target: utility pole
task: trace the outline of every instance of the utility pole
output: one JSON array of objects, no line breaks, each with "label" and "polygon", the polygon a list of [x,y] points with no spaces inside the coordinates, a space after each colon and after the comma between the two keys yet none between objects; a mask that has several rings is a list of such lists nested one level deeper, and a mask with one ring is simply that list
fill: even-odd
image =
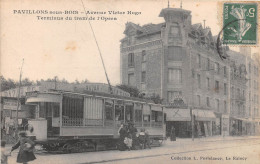
[{"label": "utility pole", "polygon": [[193,78],[194,80],[193,74],[195,74],[195,72],[191,67],[191,65],[192,55],[190,51],[190,64],[189,62],[191,73],[191,80],[190,78],[191,82],[191,91],[192,89],[191,94],[191,99],[189,103],[190,105],[190,115],[191,119],[192,135],[192,141],[194,141],[194,123],[195,121],[193,115],[193,93],[194,93],[193,89],[194,91],[193,86],[194,83]]},{"label": "utility pole", "polygon": [[55,91],[57,88],[57,76],[54,77],[55,83]]},{"label": "utility pole", "polygon": [[[18,136],[18,112],[20,105],[20,95],[21,85],[22,71],[23,66],[24,62],[24,58],[22,61],[22,65],[20,71],[19,84],[18,93],[17,102],[16,117],[16,123],[15,121],[16,125],[15,123],[16,132],[16,136]],[[18,139],[17,137],[16,139]]]}]

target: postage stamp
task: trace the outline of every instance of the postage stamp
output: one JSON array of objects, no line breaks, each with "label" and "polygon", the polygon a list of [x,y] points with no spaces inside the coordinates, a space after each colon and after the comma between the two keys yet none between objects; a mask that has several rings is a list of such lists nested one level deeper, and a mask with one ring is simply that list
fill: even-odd
[{"label": "postage stamp", "polygon": [[225,44],[242,45],[240,44],[247,45],[256,45],[257,43],[257,33],[258,27],[257,23],[258,13],[258,7],[257,3],[224,3],[223,10],[223,43]]}]

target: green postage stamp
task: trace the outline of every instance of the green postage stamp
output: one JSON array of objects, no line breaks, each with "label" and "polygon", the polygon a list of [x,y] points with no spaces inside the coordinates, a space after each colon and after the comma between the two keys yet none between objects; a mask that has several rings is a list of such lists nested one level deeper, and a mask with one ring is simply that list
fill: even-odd
[{"label": "green postage stamp", "polygon": [[256,45],[257,43],[257,34],[258,28],[257,30],[258,24],[257,20],[258,18],[258,7],[257,3],[248,3],[244,2],[246,3],[224,3],[223,10],[223,43],[225,44],[242,45],[240,44],[247,45]]}]

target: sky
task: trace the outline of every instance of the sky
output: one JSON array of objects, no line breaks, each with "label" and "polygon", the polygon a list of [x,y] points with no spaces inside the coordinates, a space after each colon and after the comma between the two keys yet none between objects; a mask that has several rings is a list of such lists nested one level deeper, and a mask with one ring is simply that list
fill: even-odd
[{"label": "sky", "polygon": [[[11,1],[5,0],[1,0],[1,32],[1,61],[0,72],[6,78],[10,78],[18,81],[23,58],[24,60],[22,74],[22,78],[28,78],[31,80],[36,80],[52,78],[57,75],[60,80],[64,78],[70,82],[77,80],[81,81],[87,79],[91,82],[107,83],[96,43],[88,21],[86,20],[73,20],[76,17],[87,17],[84,13],[84,6],[87,11],[107,12],[106,14],[92,15],[96,19],[90,21],[96,37],[107,71],[111,84],[115,85],[120,83],[120,40],[124,38],[124,31],[126,22],[131,22],[142,25],[150,23],[160,23],[165,21],[159,15],[160,11],[168,5],[168,0],[127,0],[123,1],[115,0],[101,0],[97,1],[91,0],[48,0],[44,1],[36,0],[15,0]],[[192,15],[192,23],[202,23],[206,19],[206,25],[211,28],[213,35],[217,35],[221,28],[221,11],[218,7],[218,1],[194,0],[187,0],[182,2],[183,9],[190,10]],[[176,0],[169,0],[170,7],[176,8],[180,8],[180,1]],[[43,20],[36,16],[47,17],[63,17],[63,20]],[[117,20],[96,20],[102,17],[116,17]],[[126,14],[119,14],[109,15],[107,11],[126,12]],[[31,13],[39,10],[46,10],[48,14]],[[65,11],[77,11],[79,14],[65,14]],[[142,14],[127,14],[127,11],[136,12]],[[72,20],[65,20],[67,16],[72,17]],[[29,10],[31,14],[25,12]]]}]

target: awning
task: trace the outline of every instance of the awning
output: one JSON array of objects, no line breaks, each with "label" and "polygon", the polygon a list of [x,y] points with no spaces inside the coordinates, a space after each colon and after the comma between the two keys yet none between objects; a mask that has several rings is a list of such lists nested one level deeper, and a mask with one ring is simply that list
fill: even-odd
[{"label": "awning", "polygon": [[151,110],[153,111],[157,111],[162,112],[162,107],[160,106],[151,106]]},{"label": "awning", "polygon": [[193,109],[193,111],[192,111],[195,116],[196,121],[215,121],[216,119],[216,117],[213,111],[207,110],[197,109]]},{"label": "awning", "polygon": [[177,109],[173,108],[165,108],[164,112],[166,113],[166,121],[191,121],[190,113],[190,109],[181,109],[175,108]]}]

